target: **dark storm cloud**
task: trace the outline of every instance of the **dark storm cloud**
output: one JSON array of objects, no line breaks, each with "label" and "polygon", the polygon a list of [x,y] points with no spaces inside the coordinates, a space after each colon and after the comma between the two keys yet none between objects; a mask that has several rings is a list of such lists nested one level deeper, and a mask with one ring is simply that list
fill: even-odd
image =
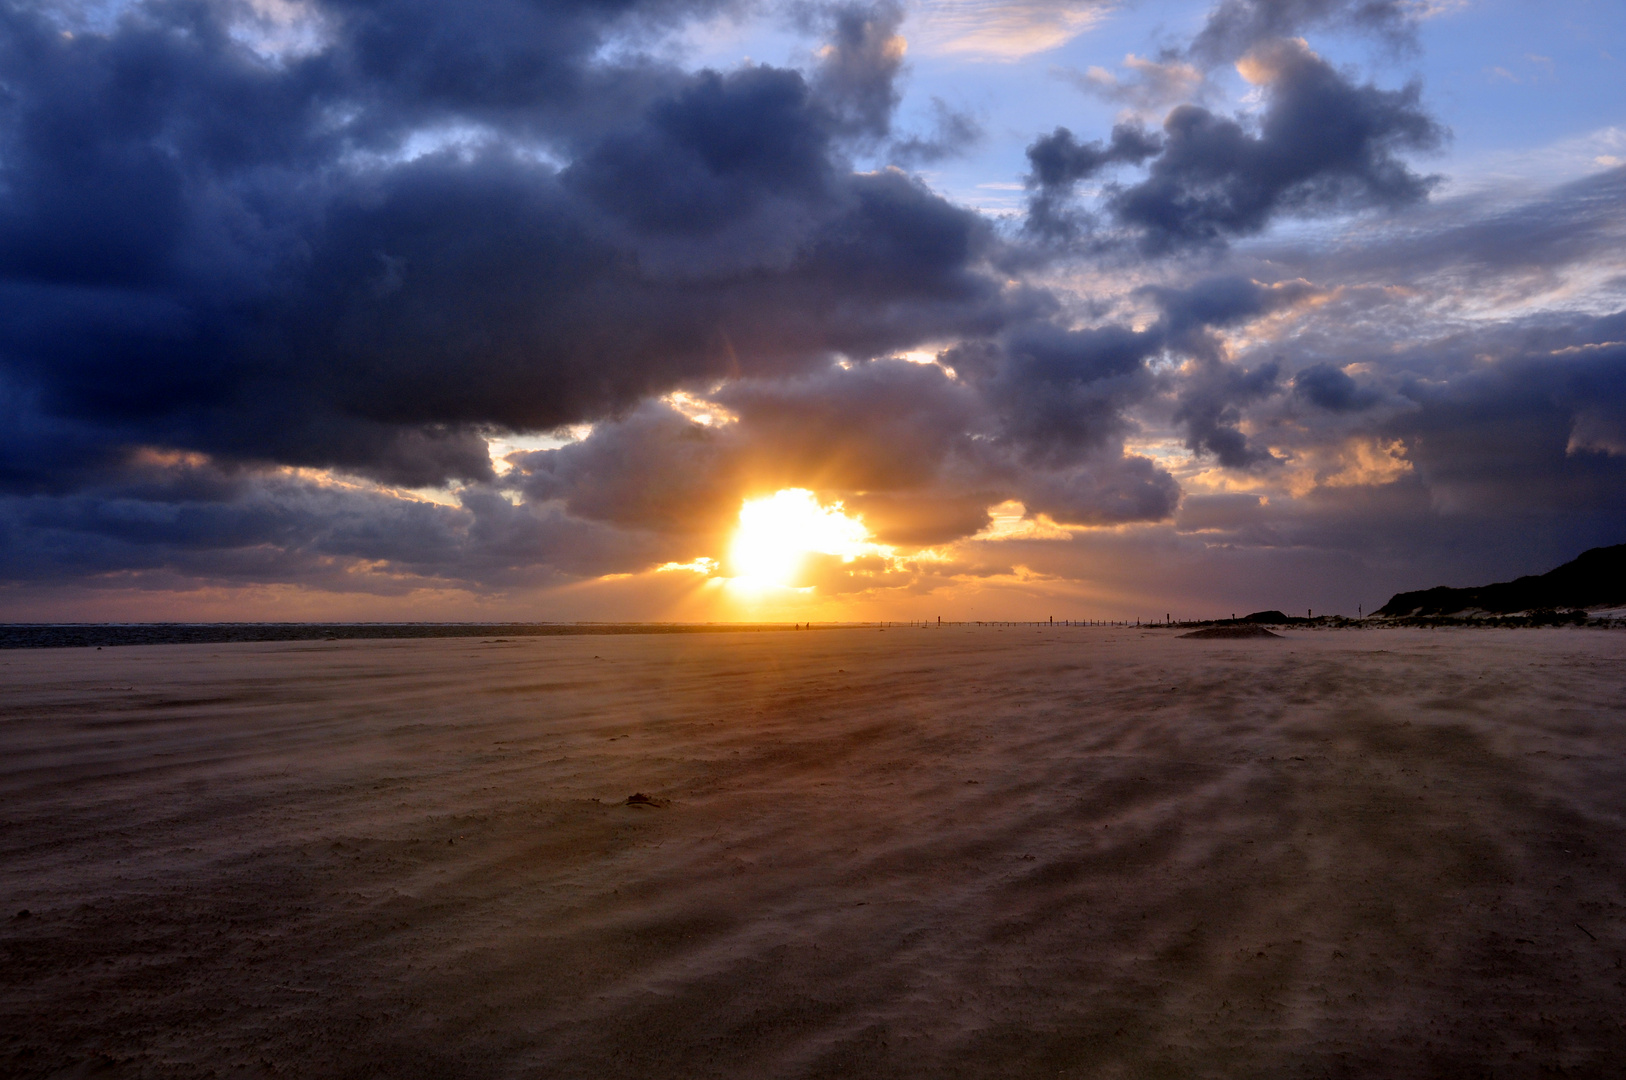
[{"label": "dark storm cloud", "polygon": [[1342,244],[1334,249],[1313,249],[1287,242],[1260,247],[1257,252],[1273,264],[1292,266],[1295,271],[1322,280],[1359,282],[1380,274],[1385,281],[1480,290],[1489,288],[1510,296],[1549,290],[1566,270],[1620,250],[1626,243],[1626,222],[1619,210],[1626,201],[1626,166],[1615,166],[1531,196],[1522,192],[1516,201],[1494,192],[1432,200],[1395,216],[1386,226],[1371,222],[1361,244]]},{"label": "dark storm cloud", "polygon": [[1033,192],[1029,200],[1028,230],[1042,235],[1061,236],[1077,232],[1082,225],[1069,205],[1077,184],[1116,164],[1139,165],[1162,150],[1161,139],[1135,124],[1119,124],[1113,128],[1109,141],[1080,143],[1069,129],[1061,126],[1027,147],[1026,154],[1031,168],[1025,182]]},{"label": "dark storm cloud", "polygon": [[[1286,340],[1267,337],[1249,344],[1234,360],[1250,366],[1277,359],[1293,377],[1293,392],[1255,404],[1249,412],[1256,428],[1282,447],[1335,442],[1356,431],[1375,432],[1375,425],[1412,408],[1428,386],[1447,387],[1480,373],[1487,362],[1539,357],[1620,339],[1605,323],[1592,324],[1564,308],[1603,309],[1620,304],[1621,288],[1608,277],[1626,238],[1626,170],[1616,168],[1532,196],[1492,199],[1482,193],[1414,208],[1383,222],[1368,222],[1337,244],[1267,241],[1231,251],[1229,261],[1240,270],[1273,275],[1299,275],[1317,282],[1316,292],[1288,316]],[[1525,313],[1494,320],[1484,313],[1488,303],[1525,307]],[[1556,311],[1546,308],[1553,296],[1564,298]]]},{"label": "dark storm cloud", "polygon": [[1186,446],[1195,454],[1211,454],[1223,468],[1242,469],[1276,460],[1268,451],[1250,443],[1238,426],[1246,406],[1277,393],[1281,364],[1272,358],[1248,370],[1227,360],[1226,347],[1218,332],[1292,307],[1315,294],[1314,286],[1300,279],[1267,285],[1240,276],[1226,275],[1200,279],[1183,288],[1152,286],[1140,290],[1162,308],[1162,317],[1150,331],[1166,349],[1192,360],[1191,370],[1179,381],[1172,420],[1186,431]]},{"label": "dark storm cloud", "polygon": [[1141,332],[1113,324],[1070,330],[1038,319],[1013,326],[998,336],[961,343],[941,353],[941,366],[888,360],[837,366],[791,378],[730,380],[709,395],[734,421],[707,427],[662,404],[650,404],[621,419],[600,424],[579,444],[514,457],[518,487],[533,500],[558,500],[570,513],[596,521],[698,538],[730,526],[741,494],[797,486],[849,500],[884,539],[901,543],[934,543],[977,532],[987,524],[986,506],[1014,497],[1069,523],[1164,519],[1179,500],[1178,484],[1148,460],[1122,456],[1121,440],[1136,427],[1129,413],[1159,390],[1147,360],[1166,351],[1203,359],[1204,374],[1183,384],[1177,422],[1191,427],[1193,449],[1217,454],[1226,466],[1244,467],[1261,459],[1234,428],[1241,408],[1276,389],[1273,367],[1249,373],[1221,361],[1210,332],[1282,310],[1312,293],[1303,281],[1269,286],[1234,277],[1215,277],[1181,288],[1145,289],[1163,311],[1160,319]]},{"label": "dark storm cloud", "polygon": [[1159,136],[1131,124],[1115,127],[1110,142],[1081,143],[1064,127],[1028,146],[1029,231],[1058,239],[1076,233],[1088,223],[1070,203],[1077,182],[1116,164],[1146,164],[1147,174],[1136,183],[1112,182],[1105,187],[1104,206],[1111,219],[1151,255],[1258,234],[1279,216],[1323,214],[1369,208],[1397,209],[1422,201],[1437,180],[1414,173],[1397,154],[1435,149],[1446,134],[1422,107],[1420,87],[1414,83],[1396,91],[1357,84],[1296,40],[1273,40],[1259,44],[1245,59],[1247,74],[1264,87],[1265,108],[1256,125],[1187,103],[1168,112]]},{"label": "dark storm cloud", "polygon": [[997,336],[966,341],[942,352],[939,366],[888,360],[837,366],[791,378],[730,380],[707,397],[734,418],[713,426],[693,422],[665,404],[650,404],[621,419],[601,424],[579,444],[514,457],[518,486],[532,500],[558,500],[572,514],[620,526],[713,540],[732,525],[740,494],[807,486],[860,512],[882,541],[903,544],[939,543],[975,534],[988,524],[987,506],[1013,498],[1060,521],[1090,525],[1167,519],[1180,500],[1179,484],[1151,460],[1122,453],[1121,441],[1138,427],[1130,413],[1161,391],[1147,361],[1166,352],[1201,361],[1202,372],[1181,382],[1174,421],[1190,432],[1190,448],[1238,469],[1271,459],[1251,445],[1237,427],[1244,408],[1278,391],[1278,366],[1265,364],[1248,371],[1222,360],[1214,332],[1290,308],[1315,292],[1302,280],[1267,285],[1230,275],[1141,291],[1156,303],[1162,315],[1143,331],[1112,324],[1069,330],[1042,319],[1015,324]]},{"label": "dark storm cloud", "polygon": [[383,492],[317,483],[297,475],[221,469],[207,464],[135,462],[116,479],[61,496],[0,496],[0,537],[8,553],[2,581],[22,584],[73,578],[101,581],[104,586],[201,583],[228,585],[280,583],[389,595],[427,586],[485,590],[561,582],[569,575],[599,574],[660,561],[666,548],[658,537],[567,516],[555,506],[517,507],[491,490],[465,489],[460,507],[402,499]]},{"label": "dark storm cloud", "polygon": [[1300,35],[1308,30],[1327,28],[1359,31],[1376,35],[1393,46],[1404,48],[1412,45],[1419,5],[1409,0],[1223,0],[1211,11],[1204,26],[1188,47],[1187,54],[1207,67],[1236,61],[1261,42]]},{"label": "dark storm cloud", "polygon": [[1452,379],[1413,380],[1405,390],[1416,406],[1389,419],[1386,429],[1404,438],[1419,474],[1441,505],[1457,512],[1489,512],[1516,507],[1518,513],[1607,510],[1626,528],[1626,514],[1619,497],[1626,484],[1626,312],[1560,329],[1476,335],[1477,355],[1495,360],[1468,365]]},{"label": "dark storm cloud", "polygon": [[1114,459],[1102,457],[1084,467],[1029,474],[1018,493],[1030,514],[1043,513],[1064,524],[1091,526],[1163,521],[1173,514],[1182,496],[1178,482],[1164,469],[1146,457],[1127,455]]},{"label": "dark storm cloud", "polygon": [[1002,494],[997,484],[969,492],[945,491],[916,494],[860,493],[847,496],[844,501],[845,510],[858,514],[879,542],[910,548],[950,543],[978,533],[991,523],[988,508],[1002,501]]},{"label": "dark storm cloud", "polygon": [[1395,155],[1402,150],[1431,150],[1442,141],[1443,131],[1420,106],[1420,88],[1414,84],[1397,91],[1355,85],[1325,61],[1296,42],[1278,40],[1251,55],[1266,88],[1266,105],[1255,135],[1240,122],[1188,104],[1174,109],[1164,121],[1164,151],[1151,161],[1146,179],[1112,192],[1107,202],[1116,220],[1138,234],[1144,247],[1154,252],[1258,233],[1279,213],[1313,214],[1369,207],[1402,207],[1423,199],[1435,181],[1415,173]]},{"label": "dark storm cloud", "polygon": [[384,498],[365,499],[278,480],[240,482],[214,492],[131,490],[106,486],[58,499],[6,499],[7,530],[33,541],[18,546],[27,561],[9,569],[12,580],[66,573],[84,575],[157,571],[173,566],[189,567],[200,576],[219,579],[299,580],[322,572],[318,564],[323,556],[349,557],[359,551],[406,566],[445,568],[460,547],[444,507]]},{"label": "dark storm cloud", "polygon": [[1222,0],[1211,9],[1201,30],[1185,47],[1163,47],[1150,58],[1129,56],[1123,77],[1095,67],[1087,71],[1061,67],[1055,73],[1089,96],[1128,107],[1144,116],[1182,102],[1197,103],[1220,92],[1210,76],[1216,68],[1234,63],[1268,42],[1301,37],[1311,30],[1329,30],[1375,36],[1394,52],[1405,53],[1416,49],[1416,27],[1423,7],[1412,0]]},{"label": "dark storm cloud", "polygon": [[[1188,432],[1187,444],[1194,453],[1214,455],[1225,468],[1245,468],[1271,458],[1269,454],[1251,446],[1237,427],[1244,407],[1276,393],[1280,364],[1268,361],[1249,371],[1227,361],[1219,332],[1295,306],[1317,291],[1302,279],[1268,285],[1233,275],[1201,278],[1184,287],[1148,286],[1137,291],[1157,304],[1162,316],[1142,331],[1114,324],[1068,331],[1046,322],[1015,326],[996,341],[963,345],[944,354],[944,359],[980,389],[997,423],[997,438],[1016,452],[1027,466],[1068,471],[1074,462],[1116,446],[1136,427],[1130,413],[1155,393],[1159,383],[1148,367],[1149,360],[1162,354],[1193,361],[1193,368],[1179,379],[1173,421]],[[1157,520],[1173,510],[1175,488],[1158,483],[1143,491],[1148,520]],[[1075,494],[1071,521],[1092,521],[1093,517],[1078,510],[1083,496]],[[1060,481],[1051,475],[1038,490],[1055,491]],[[1114,495],[1115,505],[1128,505]]]},{"label": "dark storm cloud", "polygon": [[1293,388],[1295,393],[1321,408],[1334,412],[1346,412],[1362,409],[1376,402],[1378,396],[1369,390],[1361,388],[1356,380],[1340,369],[1329,364],[1316,364],[1301,370],[1293,377]]},{"label": "dark storm cloud", "polygon": [[979,388],[997,421],[996,438],[1029,464],[1066,466],[1080,457],[1103,450],[1129,430],[1125,409],[1143,398],[1151,389],[1145,361],[1162,346],[1161,336],[1154,331],[1140,332],[1115,324],[1069,331],[1049,323],[1030,323],[1012,328],[998,340],[957,346],[944,354],[943,360]]},{"label": "dark storm cloud", "polygon": [[986,506],[1005,496],[967,499],[954,483],[978,472],[970,433],[981,421],[975,392],[949,379],[939,367],[893,360],[856,365],[783,380],[744,380],[727,385],[711,397],[738,419],[713,426],[694,422],[664,404],[649,404],[622,419],[601,424],[584,440],[557,449],[512,456],[519,472],[516,482],[530,500],[558,500],[572,515],[621,526],[709,540],[732,527],[742,494],[767,493],[783,487],[808,487],[833,497],[862,496],[884,538],[941,533],[950,521],[974,532],[987,523]]},{"label": "dark storm cloud", "polygon": [[969,113],[953,109],[940,98],[933,98],[931,102],[933,125],[931,132],[925,135],[915,134],[895,138],[889,145],[886,152],[887,159],[898,166],[906,168],[936,163],[963,153],[983,140],[985,133],[980,123]]},{"label": "dark storm cloud", "polygon": [[[830,42],[806,72],[759,65],[689,74],[644,58],[604,60],[602,47],[715,11],[713,3],[330,3],[313,5],[305,45],[278,56],[255,52],[236,4],[133,5],[108,25],[66,32],[48,10],[5,4],[0,49],[10,95],[0,116],[5,193],[0,205],[0,400],[11,422],[0,444],[11,540],[55,553],[10,573],[159,573],[192,561],[203,578],[335,581],[331,561],[383,559],[404,579],[497,585],[535,575],[639,569],[714,539],[744,484],[807,484],[850,494],[885,536],[929,542],[974,532],[1013,487],[1013,461],[969,449],[978,431],[999,446],[1040,447],[1073,479],[1046,481],[1077,515],[1166,510],[1080,468],[1080,453],[1107,455],[1145,353],[1113,332],[1048,328],[1058,304],[985,265],[998,241],[988,223],[898,172],[854,173],[848,155],[880,147],[900,161],[933,161],[978,135],[971,121],[941,105],[931,136],[898,135],[891,127],[903,54],[896,7],[833,6],[814,14]],[[485,437],[597,420],[600,428],[581,444],[524,459],[507,485],[532,501],[519,508],[497,495]],[[862,360],[927,340],[988,340],[1000,359],[976,384],[950,382],[938,369]],[[406,486],[465,480],[461,507],[402,504],[274,471],[277,465],[335,468]],[[716,396],[741,418],[737,429],[708,431],[642,401],[673,387],[736,380]],[[133,465],[152,446],[185,485],[160,491]],[[861,361],[837,376],[833,354]],[[1088,510],[1092,490],[1112,507]]]},{"label": "dark storm cloud", "polygon": [[[898,173],[853,174],[845,159],[849,139],[885,136],[897,66],[896,12],[841,8],[833,17],[834,41],[811,74],[759,66],[690,75],[637,62],[616,74],[628,87],[614,113],[592,92],[606,65],[591,58],[615,27],[694,14],[706,6],[488,4],[319,6],[326,47],[269,62],[232,38],[231,5],[138,6],[106,33],[65,36],[32,9],[3,9],[9,104],[0,121],[7,197],[0,209],[0,361],[49,422],[81,425],[104,448],[156,442],[235,459],[341,467],[407,485],[490,477],[481,435],[492,429],[537,430],[594,418],[696,377],[794,369],[836,351],[866,356],[931,336],[989,332],[1037,303],[980,268],[990,237],[986,224]],[[433,125],[473,125],[455,146],[410,158],[402,140]]]},{"label": "dark storm cloud", "polygon": [[1251,443],[1239,428],[1243,407],[1277,392],[1280,366],[1272,360],[1247,371],[1233,364],[1206,365],[1183,384],[1179,392],[1173,419],[1187,430],[1186,446],[1195,453],[1211,453],[1222,467],[1238,469],[1276,461],[1269,451]]},{"label": "dark storm cloud", "polygon": [[1206,542],[1240,550],[1296,550],[1351,564],[1341,580],[1371,580],[1368,611],[1395,591],[1445,583],[1466,585],[1544,571],[1591,547],[1620,542],[1626,526],[1626,314],[1533,326],[1507,322],[1412,345],[1383,375],[1406,389],[1356,412],[1317,413],[1333,422],[1306,424],[1301,417],[1272,433],[1290,458],[1322,450],[1348,436],[1399,443],[1408,469],[1382,484],[1322,485],[1298,499],[1188,495],[1181,507],[1180,528],[1201,531]]},{"label": "dark storm cloud", "polygon": [[[1210,447],[1222,464],[1315,479],[1311,493],[1273,501],[1259,529],[1235,542],[1383,549],[1399,560],[1405,549],[1421,554],[1445,536],[1458,545],[1482,544],[1508,555],[1517,552],[1519,529],[1530,529],[1529,543],[1564,560],[1583,548],[1609,542],[1626,527],[1620,496],[1626,473],[1626,317],[1539,312],[1516,318],[1441,323],[1436,314],[1413,309],[1438,304],[1440,294],[1406,287],[1359,298],[1365,309],[1325,292],[1294,312],[1289,334],[1256,341],[1215,367],[1198,363],[1171,389],[1189,441]],[[1373,462],[1393,468],[1387,476],[1361,475]],[[1523,573],[1533,567],[1512,559],[1498,565]]]},{"label": "dark storm cloud", "polygon": [[732,431],[699,424],[662,403],[650,403],[619,419],[599,424],[587,438],[558,449],[511,455],[518,472],[511,480],[532,501],[557,501],[574,516],[633,529],[649,529],[687,536],[714,530],[737,507],[743,467],[741,448]]},{"label": "dark storm cloud", "polygon": [[1154,330],[1165,342],[1189,354],[1208,355],[1215,348],[1205,335],[1208,330],[1234,326],[1294,305],[1315,293],[1315,287],[1301,279],[1268,285],[1239,275],[1227,274],[1201,278],[1184,287],[1146,286],[1138,292],[1154,299],[1163,313]]},{"label": "dark storm cloud", "polygon": [[884,1],[876,4],[847,3],[824,9],[829,41],[812,79],[816,91],[828,102],[844,133],[872,139],[882,138],[890,133],[893,114],[901,96],[895,83],[903,65],[904,41],[896,32],[905,14],[901,5]]},{"label": "dark storm cloud", "polygon": [[909,546],[942,543],[972,535],[988,525],[987,507],[1014,498],[1060,520],[1093,524],[1166,518],[1180,497],[1174,478],[1144,458],[1125,457],[1114,440],[1127,426],[1121,411],[1151,389],[1143,364],[1147,341],[1121,330],[1041,332],[1042,324],[1014,332],[1009,339],[948,351],[942,361],[956,366],[954,379],[941,366],[887,359],[783,380],[744,380],[728,384],[710,397],[735,417],[717,426],[696,423],[663,404],[651,404],[622,419],[602,424],[578,444],[511,457],[519,471],[514,482],[532,500],[556,500],[573,515],[628,528],[651,530],[713,544],[733,525],[741,495],[805,486],[856,511],[881,541]]},{"label": "dark storm cloud", "polygon": [[1029,146],[1026,151],[1031,167],[1030,181],[1042,190],[1066,192],[1080,180],[1093,176],[1109,165],[1126,162],[1138,165],[1161,151],[1161,140],[1138,125],[1121,124],[1114,127],[1109,142],[1078,143],[1070,129],[1059,127]]},{"label": "dark storm cloud", "polygon": [[955,454],[964,455],[983,420],[981,404],[968,388],[950,380],[938,366],[892,360],[831,369],[819,374],[777,383],[745,381],[724,388],[714,398],[738,416],[740,430],[751,437],[750,470],[755,481],[770,488],[792,485],[855,491],[884,492],[926,489],[938,479],[945,461]]},{"label": "dark storm cloud", "polygon": [[[1549,314],[1442,322],[1471,288],[1534,297],[1620,248],[1625,168],[1511,207],[1473,195],[1430,206],[1432,181],[1402,159],[1443,139],[1416,86],[1384,91],[1285,38],[1309,28],[1358,29],[1403,42],[1410,7],[1379,1],[1225,0],[1189,49],[1162,58],[1192,69],[1237,60],[1262,89],[1262,111],[1238,119],[1187,103],[1156,129],[1123,124],[1097,140],[1060,127],[1029,145],[1027,228],[989,221],[896,169],[856,172],[853,160],[915,166],[940,160],[980,137],[974,121],[939,102],[919,134],[896,122],[903,63],[897,6],[837,4],[802,9],[826,43],[802,70],[750,63],[727,71],[686,71],[637,50],[730,5],[713,1],[321,0],[297,49],[273,55],[245,7],[227,2],[133,4],[105,27],[69,26],[47,6],[0,3],[0,580],[303,585],[396,594],[420,588],[502,591],[721,555],[742,496],[806,486],[860,514],[879,540],[909,548],[973,537],[1005,499],[1069,526],[1172,522],[1240,549],[1318,549],[1340,567],[1376,550],[1391,564],[1478,536],[1515,551],[1513,517],[1544,524],[1543,551],[1626,527],[1626,363],[1623,319]],[[1294,473],[1318,485],[1305,497],[1193,502],[1139,437],[1268,484]],[[1276,220],[1381,209],[1339,245],[1259,238]],[[512,472],[493,474],[486,438],[591,423],[579,442],[511,457]],[[1081,256],[1114,259],[1122,281],[1046,290],[1023,279]],[[1014,558],[979,543],[980,562],[921,563],[910,589],[957,574],[1007,574]],[[330,469],[408,488],[460,480],[452,506],[288,468]],[[818,568],[831,591],[898,585],[885,565]],[[658,398],[681,388],[729,415],[701,425]],[[1391,464],[1395,477],[1351,478],[1352,446]],[[937,350],[936,366],[892,357]]]}]

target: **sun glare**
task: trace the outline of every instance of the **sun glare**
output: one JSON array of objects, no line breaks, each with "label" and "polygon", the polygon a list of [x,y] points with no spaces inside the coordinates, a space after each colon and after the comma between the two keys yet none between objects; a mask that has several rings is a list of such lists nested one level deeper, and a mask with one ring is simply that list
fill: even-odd
[{"label": "sun glare", "polygon": [[839,502],[822,507],[812,492],[804,489],[783,489],[774,495],[746,501],[741,508],[738,528],[730,552],[730,569],[735,579],[753,586],[791,586],[809,554],[819,553],[851,558],[869,551],[868,531],[861,521],[845,515]]}]

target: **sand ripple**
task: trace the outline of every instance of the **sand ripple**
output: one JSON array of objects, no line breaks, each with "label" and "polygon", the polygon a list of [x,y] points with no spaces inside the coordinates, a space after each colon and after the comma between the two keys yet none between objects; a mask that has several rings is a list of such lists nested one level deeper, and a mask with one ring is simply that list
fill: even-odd
[{"label": "sand ripple", "polygon": [[646,638],[297,643],[12,652],[0,658],[0,944],[0,1071],[9,1076],[666,1077],[1451,1076],[1615,1076],[1626,1057],[1626,635],[1587,630],[1285,632],[1283,642],[1183,642],[1164,631],[1068,629],[846,631]]}]

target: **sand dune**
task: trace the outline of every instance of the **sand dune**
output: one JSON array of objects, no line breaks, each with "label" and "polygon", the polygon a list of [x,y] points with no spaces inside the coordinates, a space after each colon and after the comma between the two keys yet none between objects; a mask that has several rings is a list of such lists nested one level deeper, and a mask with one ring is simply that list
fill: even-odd
[{"label": "sand dune", "polygon": [[1541,575],[1528,575],[1511,581],[1470,588],[1439,587],[1394,595],[1375,615],[1401,618],[1443,616],[1458,614],[1506,614],[1568,608],[1598,611],[1613,609],[1626,601],[1626,544],[1589,549],[1571,561]]},{"label": "sand dune", "polygon": [[337,642],[18,651],[0,655],[0,942],[0,1071],[9,1076],[678,1077],[1618,1076],[1626,1050],[1626,635],[1592,630],[1283,632],[1283,641],[1185,641],[1166,630],[956,629],[647,637]]}]

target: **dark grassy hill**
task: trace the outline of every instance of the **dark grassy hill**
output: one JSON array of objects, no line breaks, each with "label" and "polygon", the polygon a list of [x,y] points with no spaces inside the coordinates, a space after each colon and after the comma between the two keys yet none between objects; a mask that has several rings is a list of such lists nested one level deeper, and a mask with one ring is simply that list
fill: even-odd
[{"label": "dark grassy hill", "polygon": [[1626,544],[1591,549],[1570,562],[1544,574],[1521,577],[1513,581],[1468,588],[1441,587],[1397,594],[1374,614],[1394,617],[1447,615],[1464,610],[1478,610],[1498,614],[1547,609],[1569,609],[1626,604]]}]

